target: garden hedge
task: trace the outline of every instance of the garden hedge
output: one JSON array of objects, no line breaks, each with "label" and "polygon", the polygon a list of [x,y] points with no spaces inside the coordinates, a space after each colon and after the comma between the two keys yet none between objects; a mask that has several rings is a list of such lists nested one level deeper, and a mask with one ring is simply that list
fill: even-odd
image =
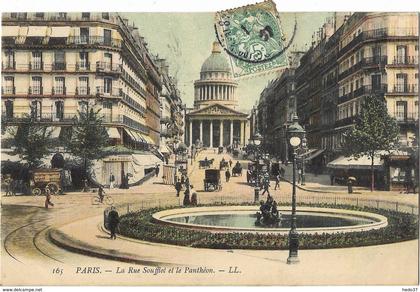
[{"label": "garden hedge", "polygon": [[[271,233],[213,233],[201,230],[195,230],[183,227],[164,225],[158,223],[152,222],[152,214],[170,208],[154,208],[128,214],[121,216],[119,228],[119,233],[124,236],[146,241],[192,247],[220,249],[267,249],[271,250],[284,249],[288,249],[288,235],[283,235]],[[415,215],[389,210],[366,207],[358,207],[350,205],[306,204],[304,206],[338,208],[376,213],[387,217],[388,221],[388,226],[381,229],[357,232],[341,233],[299,234],[299,249],[319,249],[352,247],[385,244],[416,239],[418,238],[418,217]]]}]

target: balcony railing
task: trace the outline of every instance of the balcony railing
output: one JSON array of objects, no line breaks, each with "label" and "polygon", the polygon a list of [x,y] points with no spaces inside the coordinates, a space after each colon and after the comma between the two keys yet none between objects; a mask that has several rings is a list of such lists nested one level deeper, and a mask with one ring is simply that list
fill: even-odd
[{"label": "balcony railing", "polygon": [[35,87],[29,87],[28,90],[28,94],[33,95],[42,95],[43,93],[43,87],[41,86],[37,86]]},{"label": "balcony railing", "polygon": [[113,115],[108,113],[104,113],[106,114],[103,114],[102,121],[105,123],[122,123],[123,121],[122,115]]},{"label": "balcony railing", "polygon": [[90,62],[86,62],[82,61],[84,62],[76,62],[76,67],[75,65],[76,71],[86,71],[90,70]]},{"label": "balcony railing", "polygon": [[15,87],[13,86],[6,86],[2,87],[2,95],[15,95]]},{"label": "balcony railing", "polygon": [[88,36],[90,37],[82,36],[73,36],[67,38],[67,44],[72,45],[96,45],[114,47],[120,48],[121,46],[121,41],[120,39],[110,38],[105,38],[102,36]]},{"label": "balcony railing", "polygon": [[52,63],[52,70],[66,70],[66,63],[64,62],[56,62]]},{"label": "balcony railing", "polygon": [[416,112],[395,112],[394,115],[395,118],[398,123],[413,123],[418,122],[418,113]]},{"label": "balcony railing", "polygon": [[99,96],[105,96],[120,97],[121,95],[121,89],[119,88],[106,88],[102,86],[97,86],[96,89],[96,95]]},{"label": "balcony railing", "polygon": [[381,65],[386,65],[388,60],[387,56],[371,56],[373,57],[368,57],[364,58],[354,65],[348,69],[339,74],[339,79],[341,79],[345,78],[355,72],[364,67],[370,66]]},{"label": "balcony railing", "polygon": [[418,91],[418,84],[397,84],[396,86],[395,84],[392,90],[392,93],[417,93]]},{"label": "balcony railing", "polygon": [[110,72],[117,73],[121,73],[121,65],[119,64],[115,64],[108,62],[102,62],[98,61],[97,63],[96,61],[96,69],[97,71]]},{"label": "balcony railing", "polygon": [[12,62],[6,62],[2,63],[2,70],[15,70],[16,68],[16,62],[14,61]]},{"label": "balcony railing", "polygon": [[146,126],[124,115],[122,116],[123,122],[123,124],[127,126],[135,129],[140,131],[144,133],[149,133],[149,128]]},{"label": "balcony railing", "polygon": [[394,58],[392,64],[395,65],[414,65],[418,64],[418,56],[397,56],[395,57]]},{"label": "balcony railing", "polygon": [[90,87],[86,86],[78,86],[80,87],[76,87],[76,89],[75,94],[78,95],[90,95]]},{"label": "balcony railing", "polygon": [[66,93],[66,87],[60,86],[54,86],[52,89],[52,95],[65,95]]},{"label": "balcony railing", "polygon": [[356,122],[356,118],[358,117],[354,116],[351,116],[353,117],[348,117],[343,119],[337,120],[334,124],[335,127],[340,127],[350,125],[355,123]]},{"label": "balcony railing", "polygon": [[339,56],[343,55],[349,51],[358,44],[363,41],[370,40],[375,40],[383,38],[392,37],[414,37],[418,36],[418,30],[413,27],[408,27],[406,28],[383,28],[365,31],[361,33],[348,43],[339,50]]},{"label": "balcony railing", "polygon": [[50,122],[68,123],[72,123],[77,116],[77,114],[51,113],[24,113],[26,114],[20,113],[14,113],[12,116],[4,114],[2,114],[2,122],[11,123],[27,122],[31,120],[41,122],[45,122],[52,123]]},{"label": "balcony railing", "polygon": [[121,94],[123,98],[123,100],[133,107],[134,108],[143,115],[147,114],[146,113],[146,108],[144,108],[141,104],[136,101],[131,97],[130,96],[123,92],[121,92]]},{"label": "balcony railing", "polygon": [[124,80],[125,81],[131,85],[134,89],[138,91],[143,98],[146,98],[147,96],[147,91],[140,86],[130,74],[128,74],[123,68],[122,70],[122,74],[121,76]]},{"label": "balcony railing", "polygon": [[368,85],[362,86],[351,92],[347,94],[345,94],[339,97],[338,102],[341,103],[345,102],[352,99],[360,96],[364,94],[383,94],[387,92],[387,84],[381,84],[380,86],[376,86],[372,87],[372,85]]},{"label": "balcony railing", "polygon": [[44,63],[42,62],[29,62],[29,70],[43,70],[44,68]]}]

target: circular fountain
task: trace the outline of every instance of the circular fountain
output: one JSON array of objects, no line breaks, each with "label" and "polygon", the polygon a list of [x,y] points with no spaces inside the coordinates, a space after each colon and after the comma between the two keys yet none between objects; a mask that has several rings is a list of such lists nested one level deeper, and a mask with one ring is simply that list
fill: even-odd
[{"label": "circular fountain", "polygon": [[[210,207],[184,208],[170,209],[154,213],[152,217],[156,223],[198,230],[204,230],[212,232],[235,232],[268,233],[287,234],[290,229],[290,207],[285,206],[278,209],[282,215],[278,226],[263,226],[256,224],[256,212],[259,210],[257,206],[212,206]],[[340,209],[309,207],[299,207],[297,214],[297,228],[298,232],[307,234],[324,233],[338,233],[364,231],[382,228],[387,226],[388,222],[386,217],[378,214],[367,212]]]}]

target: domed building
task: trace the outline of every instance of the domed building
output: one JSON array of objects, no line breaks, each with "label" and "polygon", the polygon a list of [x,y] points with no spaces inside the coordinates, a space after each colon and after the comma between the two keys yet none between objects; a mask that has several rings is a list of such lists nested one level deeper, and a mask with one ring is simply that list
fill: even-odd
[{"label": "domed building", "polygon": [[190,146],[198,141],[202,142],[204,147],[234,146],[235,147],[246,144],[247,117],[248,115],[237,110],[239,99],[236,93],[238,84],[233,78],[231,67],[218,42],[214,42],[211,54],[204,62],[201,67],[200,75],[200,79],[194,82],[194,108],[187,113],[186,138],[186,144]]}]

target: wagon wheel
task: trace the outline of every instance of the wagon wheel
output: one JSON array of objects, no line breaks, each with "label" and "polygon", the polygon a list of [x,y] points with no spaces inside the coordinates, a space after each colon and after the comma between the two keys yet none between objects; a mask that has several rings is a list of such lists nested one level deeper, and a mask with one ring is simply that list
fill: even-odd
[{"label": "wagon wheel", "polygon": [[55,195],[58,194],[60,188],[59,187],[57,183],[51,182],[52,183],[48,183],[46,187],[46,190],[49,190],[51,194]]},{"label": "wagon wheel", "polygon": [[35,188],[32,190],[32,194],[36,196],[38,196],[42,194],[42,190],[39,188]]}]

